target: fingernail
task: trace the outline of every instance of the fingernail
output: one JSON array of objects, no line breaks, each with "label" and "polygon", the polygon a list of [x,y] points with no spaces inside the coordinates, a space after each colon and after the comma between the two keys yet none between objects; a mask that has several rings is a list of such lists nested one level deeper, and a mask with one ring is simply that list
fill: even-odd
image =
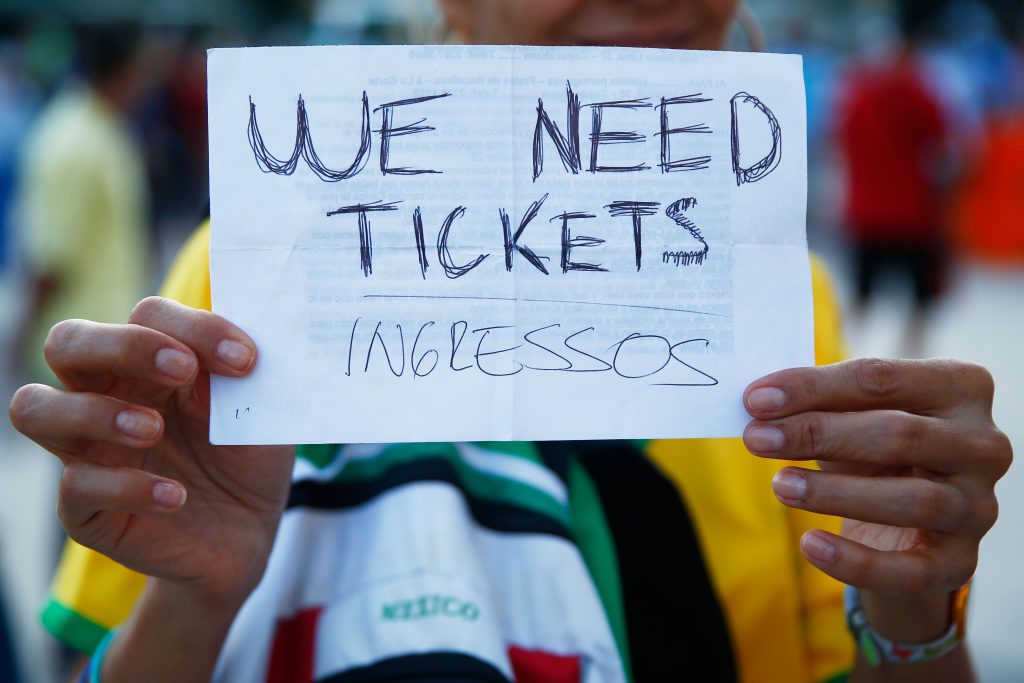
[{"label": "fingernail", "polygon": [[785,445],[785,435],[783,431],[777,427],[769,425],[758,425],[748,428],[744,436],[744,440],[747,446],[751,451],[767,453],[780,451]]},{"label": "fingernail", "polygon": [[790,500],[800,501],[805,498],[807,491],[807,482],[804,476],[792,470],[783,469],[778,472],[773,479],[773,490],[778,497]]},{"label": "fingernail", "polygon": [[216,349],[216,355],[226,364],[239,371],[246,370],[252,362],[253,358],[253,352],[250,347],[240,342],[228,339],[220,341]]},{"label": "fingernail", "polygon": [[830,564],[835,560],[836,550],[835,546],[824,538],[814,533],[806,533],[801,540],[801,549],[809,558],[823,564]]},{"label": "fingernail", "polygon": [[154,437],[158,432],[160,425],[158,421],[150,415],[139,411],[126,410],[118,413],[115,420],[116,426],[122,433],[133,438],[144,440],[148,440]]},{"label": "fingernail", "polygon": [[766,412],[780,409],[785,405],[787,398],[785,392],[779,388],[771,387],[762,387],[752,390],[747,397],[747,404],[750,409],[760,412]]},{"label": "fingernail", "polygon": [[195,371],[195,360],[193,356],[173,348],[163,348],[158,351],[155,358],[155,364],[158,370],[165,375],[176,380],[182,381],[191,378]]},{"label": "fingernail", "polygon": [[153,497],[156,503],[161,506],[172,509],[178,508],[185,502],[186,494],[184,488],[165,482],[157,482],[153,488]]}]

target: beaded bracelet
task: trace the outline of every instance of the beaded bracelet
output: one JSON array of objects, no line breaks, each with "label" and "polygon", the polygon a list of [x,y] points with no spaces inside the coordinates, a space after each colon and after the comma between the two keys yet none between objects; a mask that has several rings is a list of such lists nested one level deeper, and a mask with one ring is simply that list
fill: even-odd
[{"label": "beaded bracelet", "polygon": [[845,602],[848,626],[868,663],[873,667],[879,667],[883,662],[894,664],[913,664],[933,661],[940,658],[956,648],[962,639],[962,624],[955,617],[947,631],[934,640],[924,643],[899,643],[886,638],[878,633],[871,627],[861,606],[859,592],[856,588],[847,585],[845,593]]},{"label": "beaded bracelet", "polygon": [[95,649],[91,657],[86,664],[78,680],[78,683],[101,683],[101,674],[103,659],[116,633],[117,629],[110,629],[99,643]]}]

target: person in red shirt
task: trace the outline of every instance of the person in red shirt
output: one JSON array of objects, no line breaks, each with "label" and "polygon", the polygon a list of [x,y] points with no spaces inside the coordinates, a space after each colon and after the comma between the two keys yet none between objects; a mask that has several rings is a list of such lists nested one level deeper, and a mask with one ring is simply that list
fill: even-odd
[{"label": "person in red shirt", "polygon": [[914,57],[912,43],[887,62],[858,68],[851,77],[839,109],[839,140],[847,171],[844,220],[854,251],[858,310],[861,316],[885,269],[899,270],[912,281],[915,307],[905,336],[905,352],[912,357],[921,355],[921,336],[928,307],[941,292],[946,258],[944,240],[945,211],[943,173],[947,129],[939,103],[923,81]]}]

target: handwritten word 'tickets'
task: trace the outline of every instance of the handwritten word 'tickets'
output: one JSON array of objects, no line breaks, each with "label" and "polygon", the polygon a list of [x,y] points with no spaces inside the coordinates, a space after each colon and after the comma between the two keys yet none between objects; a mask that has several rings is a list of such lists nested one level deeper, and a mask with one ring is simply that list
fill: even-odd
[{"label": "handwritten word 'tickets'", "polygon": [[[513,220],[503,207],[497,211],[503,240],[504,267],[510,272],[519,257],[542,274],[549,275],[548,263],[553,256],[539,254],[528,245],[524,233],[537,217],[549,195],[545,194],[529,206],[513,228]],[[600,246],[606,240],[596,237],[578,234],[578,226],[587,220],[598,218],[597,214],[578,211],[563,211],[547,219],[560,229],[560,249],[557,255],[559,268],[564,273],[574,271],[607,272],[603,265],[577,259],[573,252],[580,249]],[[373,272],[373,240],[370,213],[397,211],[399,202],[375,202],[346,206],[327,212],[327,216],[356,215],[360,241],[360,267],[367,277]],[[695,198],[682,198],[666,207],[664,214],[683,229],[692,246],[678,252],[677,265],[701,265],[707,256],[709,248],[699,228],[685,213],[698,204]],[[480,254],[464,263],[456,263],[449,249],[449,240],[454,223],[466,214],[466,206],[457,206],[441,221],[436,240],[436,258],[447,278],[454,279],[467,275],[493,254]],[[627,219],[633,235],[636,270],[641,270],[643,251],[643,218],[657,214],[660,207],[659,202],[617,200],[603,207],[610,219]],[[425,280],[430,263],[424,228],[422,208],[418,206],[412,211],[411,220],[419,269]]]}]

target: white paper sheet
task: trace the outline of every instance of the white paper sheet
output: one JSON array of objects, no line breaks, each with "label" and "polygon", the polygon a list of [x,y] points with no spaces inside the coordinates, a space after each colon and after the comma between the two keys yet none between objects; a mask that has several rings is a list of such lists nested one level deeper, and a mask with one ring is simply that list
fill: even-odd
[{"label": "white paper sheet", "polygon": [[259,362],[250,377],[213,382],[211,441],[234,444],[705,437],[738,436],[747,420],[740,398],[747,383],[775,369],[813,364],[812,307],[805,233],[806,129],[801,60],[796,56],[621,48],[452,46],[342,47],[217,49],[209,52],[209,107],[212,211],[211,268],[214,311],[247,330],[259,347]]}]

